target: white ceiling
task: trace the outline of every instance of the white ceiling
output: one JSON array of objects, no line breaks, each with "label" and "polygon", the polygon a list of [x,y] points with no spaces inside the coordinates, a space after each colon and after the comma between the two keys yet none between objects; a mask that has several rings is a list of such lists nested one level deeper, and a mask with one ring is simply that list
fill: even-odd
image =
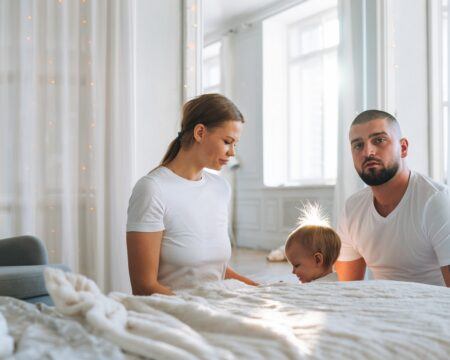
[{"label": "white ceiling", "polygon": [[278,2],[283,2],[283,0],[203,0],[202,4],[203,8],[203,16],[204,34],[207,35],[219,30],[221,30],[235,19],[248,16],[260,10],[270,6]]}]

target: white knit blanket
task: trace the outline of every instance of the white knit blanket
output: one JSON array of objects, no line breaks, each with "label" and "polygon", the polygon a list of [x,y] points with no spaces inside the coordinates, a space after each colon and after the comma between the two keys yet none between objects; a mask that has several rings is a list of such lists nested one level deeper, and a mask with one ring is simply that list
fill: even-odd
[{"label": "white knit blanket", "polygon": [[8,328],[7,323],[5,319],[1,313],[0,314],[0,359],[2,359],[12,355],[14,348],[14,341],[12,337],[8,335]]},{"label": "white knit blanket", "polygon": [[59,270],[48,268],[45,275],[47,287],[59,312],[74,317],[80,317],[103,337],[112,342],[131,354],[157,359],[295,359],[307,358],[328,359],[382,359],[403,358],[414,359],[447,358],[450,350],[450,289],[441,287],[399,282],[377,281],[346,283],[323,283],[299,285],[280,283],[255,288],[233,281],[206,284],[196,289],[177,293],[176,297],[161,296],[138,297],[117,293],[104,296],[92,281],[80,275],[64,273]]}]

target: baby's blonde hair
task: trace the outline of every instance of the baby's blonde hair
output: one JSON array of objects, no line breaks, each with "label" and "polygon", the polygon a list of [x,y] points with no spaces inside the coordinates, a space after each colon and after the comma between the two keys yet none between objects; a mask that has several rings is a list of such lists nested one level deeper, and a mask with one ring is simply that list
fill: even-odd
[{"label": "baby's blonde hair", "polygon": [[335,263],[339,255],[341,246],[341,241],[338,235],[331,227],[312,225],[307,225],[299,227],[290,234],[285,245],[285,253],[294,244],[299,244],[311,252],[312,255],[319,251],[323,256],[324,262],[324,267],[330,267]]}]

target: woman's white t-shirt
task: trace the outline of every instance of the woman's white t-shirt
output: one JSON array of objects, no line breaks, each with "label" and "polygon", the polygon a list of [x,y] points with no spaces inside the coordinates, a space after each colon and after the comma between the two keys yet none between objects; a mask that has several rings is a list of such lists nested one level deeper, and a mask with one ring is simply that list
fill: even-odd
[{"label": "woman's white t-shirt", "polygon": [[158,282],[173,289],[192,287],[208,281],[222,280],[231,254],[230,240],[228,234],[228,207],[231,191],[228,183],[222,177],[203,171],[201,180],[191,181],[177,175],[166,167],[159,167],[140,179],[135,186],[129,202],[127,232],[156,232],[163,231],[158,276]]}]

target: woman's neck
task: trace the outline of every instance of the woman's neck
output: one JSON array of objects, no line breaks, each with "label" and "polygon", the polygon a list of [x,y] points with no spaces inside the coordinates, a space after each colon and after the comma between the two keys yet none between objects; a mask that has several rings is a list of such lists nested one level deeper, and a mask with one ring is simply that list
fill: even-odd
[{"label": "woman's neck", "polygon": [[203,166],[199,164],[199,161],[188,151],[180,149],[180,150],[176,157],[168,164],[165,166],[178,175],[189,180],[196,181],[201,179],[202,175]]}]

